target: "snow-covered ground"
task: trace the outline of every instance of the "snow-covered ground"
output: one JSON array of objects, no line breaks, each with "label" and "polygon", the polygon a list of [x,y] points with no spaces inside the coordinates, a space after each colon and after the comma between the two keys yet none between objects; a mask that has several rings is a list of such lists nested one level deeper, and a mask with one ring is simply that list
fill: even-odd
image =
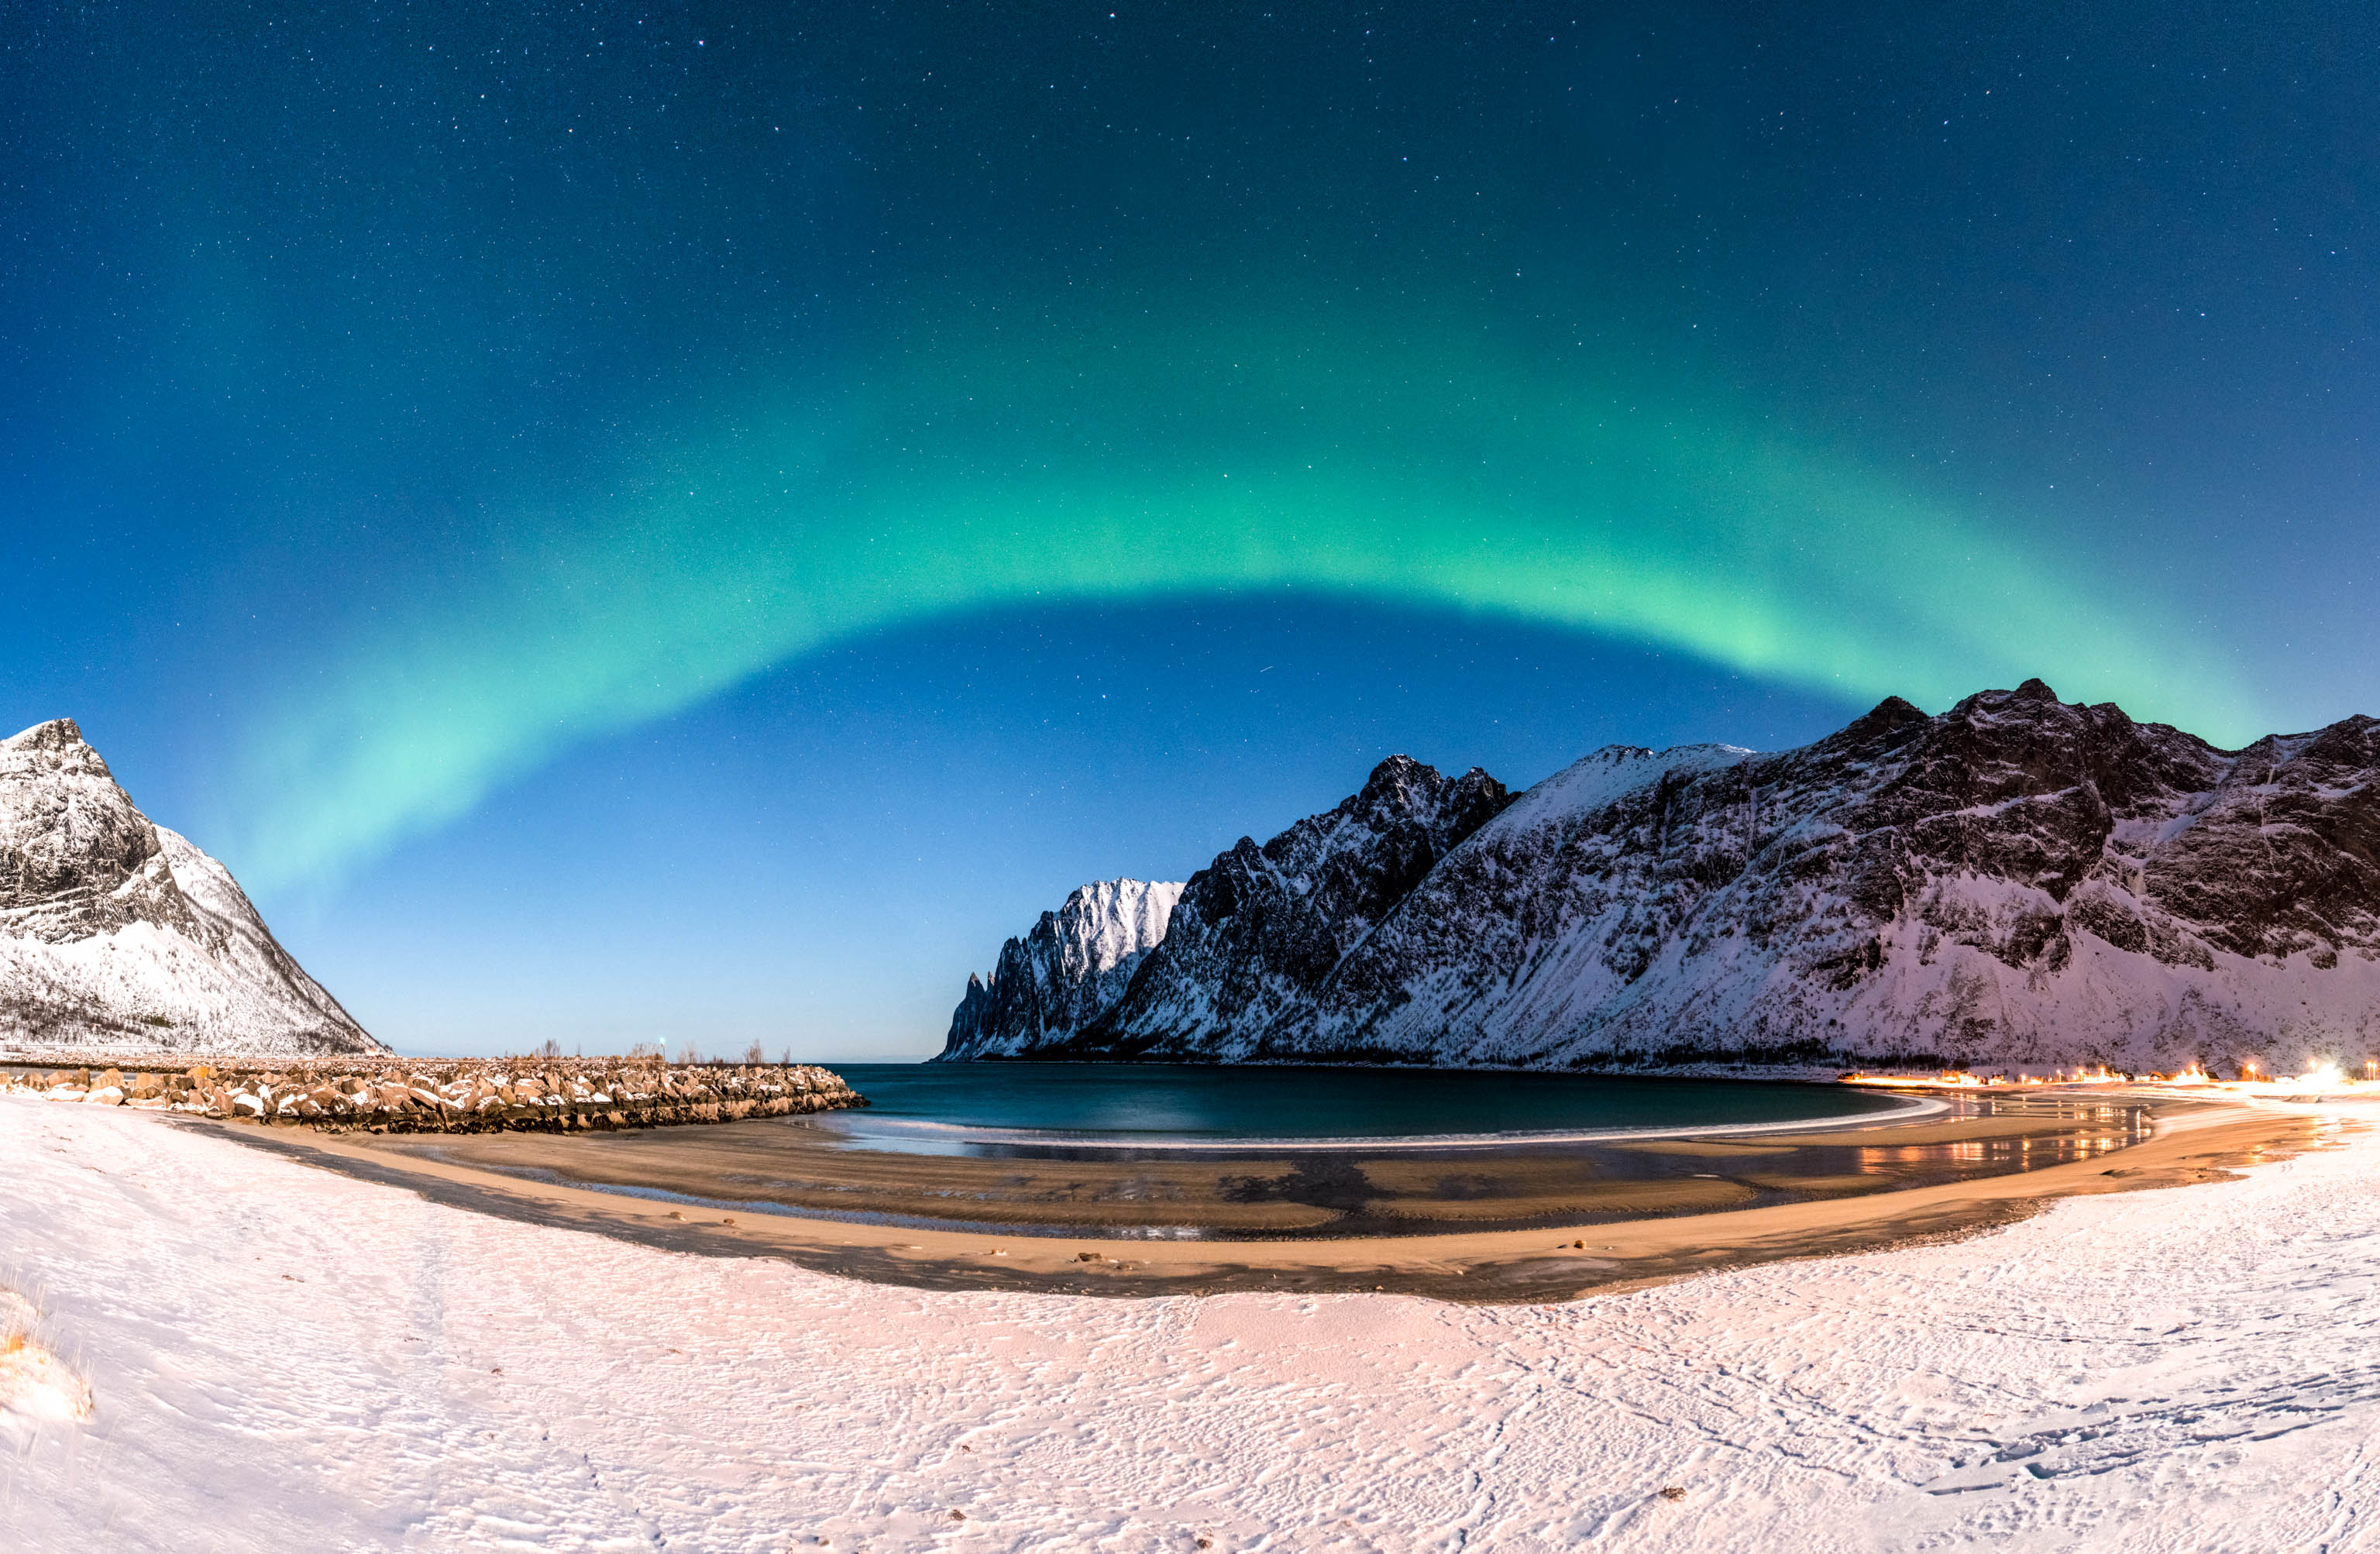
[{"label": "snow-covered ground", "polygon": [[1101,1299],[917,1292],[844,1282],[771,1261],[709,1259],[449,1210],[122,1110],[0,1100],[0,1281],[33,1303],[32,1333],[90,1384],[90,1419],[0,1413],[0,1548],[30,1550],[635,1549],[1812,1549],[2350,1550],[2380,1548],[2380,1133],[2214,1186],[2071,1200],[2013,1228],[1951,1245],[1765,1268],[1556,1306],[1469,1308],[1387,1296]]}]

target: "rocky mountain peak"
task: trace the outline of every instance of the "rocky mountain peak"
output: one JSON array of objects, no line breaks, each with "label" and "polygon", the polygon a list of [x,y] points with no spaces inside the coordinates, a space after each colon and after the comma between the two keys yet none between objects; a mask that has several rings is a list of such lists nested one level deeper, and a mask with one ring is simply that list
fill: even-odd
[{"label": "rocky mountain peak", "polygon": [[[1510,799],[1504,786],[1475,766],[1460,778],[1449,779],[1433,768],[1400,753],[1376,765],[1363,787],[1330,812],[1338,822],[1355,824],[1381,836],[1410,831],[1427,835],[1440,854],[1489,818]],[[1296,827],[1264,844],[1268,856],[1307,844],[1330,827],[1322,826],[1323,816],[1301,824],[1315,828],[1302,834]]]},{"label": "rocky mountain peak", "polygon": [[169,871],[159,867],[161,847],[156,830],[132,804],[72,720],[46,722],[0,742],[0,929],[58,942],[119,929],[130,922],[179,923],[187,907]]},{"label": "rocky mountain peak", "polygon": [[1372,771],[1355,796],[1356,801],[1376,803],[1395,798],[1405,798],[1418,787],[1435,787],[1441,780],[1436,771],[1401,752],[1383,759]]},{"label": "rocky mountain peak", "polygon": [[949,1059],[1031,1055],[1050,1040],[1063,1040],[1099,1017],[1123,994],[1148,951],[1165,937],[1183,884],[1121,878],[1080,886],[1055,911],[1044,912],[1031,931],[1004,942],[990,982],[971,973],[941,1055]]},{"label": "rocky mountain peak", "polygon": [[0,741],[0,1047],[114,1046],[258,1052],[378,1050],[378,1045],[281,949],[227,871],[181,836],[152,824],[134,805],[73,721],[59,718]]},{"label": "rocky mountain peak", "polygon": [[1928,715],[1913,704],[1898,696],[1888,696],[1868,712],[1830,737],[1836,740],[1854,741],[1888,735],[1894,732],[1930,722]]},{"label": "rocky mountain peak", "polygon": [[59,767],[70,766],[105,777],[109,775],[103,760],[84,739],[78,723],[73,719],[60,718],[36,724],[0,742],[0,752],[6,752],[6,757],[53,758]]},{"label": "rocky mountain peak", "polygon": [[1146,961],[1123,996],[1091,1028],[1113,1033],[1127,1045],[1166,1040],[1181,1021],[1260,1022],[1312,995],[1340,963],[1432,868],[1510,803],[1503,784],[1475,768],[1455,780],[1402,755],[1380,763],[1361,791],[1329,812],[1302,820],[1258,847],[1246,839],[1194,876],[1183,891],[1169,934]]}]

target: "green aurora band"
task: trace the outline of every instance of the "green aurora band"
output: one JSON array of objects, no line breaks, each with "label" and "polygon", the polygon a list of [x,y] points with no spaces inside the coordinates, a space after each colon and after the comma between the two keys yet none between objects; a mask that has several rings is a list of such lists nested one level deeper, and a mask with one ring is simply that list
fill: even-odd
[{"label": "green aurora band", "polygon": [[2145,598],[2113,598],[2085,557],[2047,558],[1847,456],[1787,441],[1752,415],[1688,408],[1685,396],[1615,391],[1620,375],[1459,330],[1327,328],[1327,321],[1274,318],[1201,331],[1106,327],[1023,346],[991,327],[881,355],[899,370],[787,392],[725,430],[675,440],[634,485],[566,515],[517,504],[506,528],[537,536],[461,586],[375,601],[377,629],[336,644],[321,677],[263,699],[221,831],[244,874],[265,891],[322,881],[449,819],[570,746],[686,708],[759,672],[841,638],[954,612],[1041,601],[1125,601],[1293,590],[1552,625],[1689,652],[1732,670],[1864,700],[1896,693],[1928,707],[2029,675],[2234,743],[2257,734],[2256,704],[2221,657]]}]

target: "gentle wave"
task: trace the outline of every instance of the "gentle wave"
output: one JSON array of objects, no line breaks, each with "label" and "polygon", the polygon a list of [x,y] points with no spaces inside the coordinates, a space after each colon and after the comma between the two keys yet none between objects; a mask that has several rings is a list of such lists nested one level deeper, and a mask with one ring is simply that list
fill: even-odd
[{"label": "gentle wave", "polygon": [[1893,1108],[1812,1119],[1717,1124],[1676,1124],[1637,1128],[1513,1131],[1371,1136],[1232,1136],[1002,1128],[876,1116],[862,1112],[822,1112],[805,1119],[808,1123],[860,1139],[871,1136],[947,1145],[994,1144],[1224,1151],[1294,1149],[1301,1152],[1582,1143],[1836,1130],[1888,1122],[1903,1123],[1949,1111],[1949,1103],[1934,1099],[1895,1097]]}]

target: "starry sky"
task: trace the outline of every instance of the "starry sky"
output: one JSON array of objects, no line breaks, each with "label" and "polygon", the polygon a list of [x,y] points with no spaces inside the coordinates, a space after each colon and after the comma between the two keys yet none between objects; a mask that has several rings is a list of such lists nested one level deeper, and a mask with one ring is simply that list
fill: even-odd
[{"label": "starry sky", "polygon": [[617,1050],[637,1039],[859,1060],[931,1052],[969,972],[1086,879],[1184,876],[1220,849],[1332,804],[1393,751],[1524,785],[1605,742],[1799,744],[1895,693],[1930,709],[2028,677],[2230,744],[2380,709],[2374,629],[2380,18],[2368,5],[1349,6],[987,5],[176,5],[7,7],[0,74],[0,722],[75,716],[143,807],[230,863],[289,946],[377,1034],[407,1050]]}]

